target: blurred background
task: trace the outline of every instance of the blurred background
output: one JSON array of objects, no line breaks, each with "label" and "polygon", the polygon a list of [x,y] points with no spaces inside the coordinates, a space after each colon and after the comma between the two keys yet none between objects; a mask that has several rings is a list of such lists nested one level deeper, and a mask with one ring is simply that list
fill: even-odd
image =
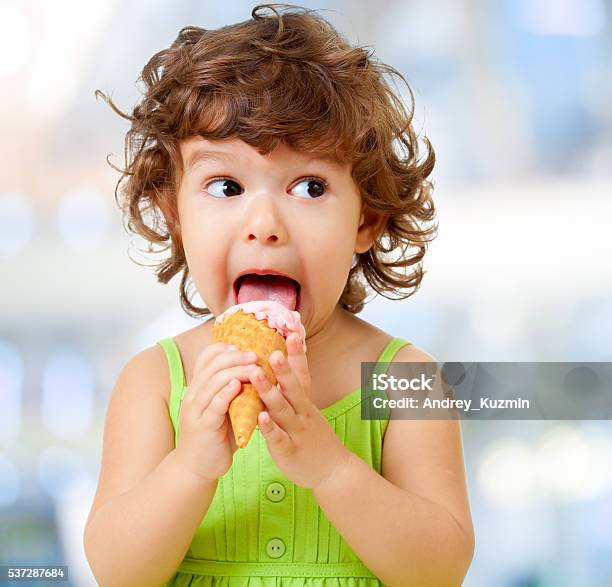
[{"label": "blurred background", "polygon": [[[118,175],[104,159],[123,167],[123,139],[129,125],[93,96],[97,88],[109,93],[120,109],[129,111],[140,97],[136,81],[145,63],[156,52],[170,45],[184,25],[213,28],[248,19],[255,2],[97,0],[0,1],[1,165],[0,234],[0,563],[67,564],[72,586],[95,585],[82,549],[82,533],[97,484],[107,400],[121,368],[134,353],[197,324],[179,308],[179,275],[165,287],[157,283],[152,269],[136,265],[156,259],[141,252],[145,244],[125,232],[113,198]],[[400,69],[416,94],[415,128],[432,141],[438,159],[433,178],[441,232],[426,257],[427,273],[418,294],[402,302],[375,297],[359,316],[392,334],[406,338],[441,361],[612,361],[612,249],[609,224],[612,213],[612,3],[608,0],[457,0],[356,2],[323,0],[299,4],[321,12],[351,43],[374,46],[376,57]],[[476,537],[476,555],[464,584],[469,587],[612,586],[612,429],[609,419],[586,421],[462,421],[466,466]]]}]

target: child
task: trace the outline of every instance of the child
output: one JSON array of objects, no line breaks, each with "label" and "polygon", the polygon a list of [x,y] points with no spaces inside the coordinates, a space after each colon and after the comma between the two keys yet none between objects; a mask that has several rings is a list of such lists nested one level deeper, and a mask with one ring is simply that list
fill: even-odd
[{"label": "child", "polygon": [[[360,362],[434,361],[428,354],[356,317],[365,304],[366,283],[379,293],[414,294],[423,276],[421,262],[435,227],[424,226],[435,217],[428,179],[436,161],[429,140],[427,157],[420,162],[411,117],[381,74],[400,74],[359,47],[352,47],[323,19],[312,11],[289,6],[265,5],[254,8],[250,20],[216,30],[185,27],[170,48],[156,53],[142,71],[147,93],[128,117],[104,96],[114,110],[132,122],[125,148],[130,154],[123,204],[131,230],[171,251],[156,273],[163,284],[181,271],[181,306],[193,316],[214,318],[236,302],[236,277],[246,273],[279,273],[300,283],[297,309],[307,333],[307,353],[292,335],[287,339],[288,357],[282,364],[269,357],[280,386],[258,380],[255,358],[211,339],[212,319],[140,352],[124,366],[109,402],[99,483],[84,535],[85,552],[97,581],[104,586],[198,585],[285,586],[460,585],[471,561],[474,539],[465,483],[458,421],[365,420],[360,417]],[[242,382],[252,382],[266,407],[246,448],[237,450],[227,411]],[[193,306],[187,287],[190,278],[208,308]],[[400,252],[395,262],[387,254]]]}]

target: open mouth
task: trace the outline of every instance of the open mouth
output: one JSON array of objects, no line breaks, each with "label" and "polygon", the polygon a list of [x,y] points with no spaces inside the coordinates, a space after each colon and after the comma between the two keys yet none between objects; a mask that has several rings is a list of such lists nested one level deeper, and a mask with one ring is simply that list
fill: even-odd
[{"label": "open mouth", "polygon": [[[243,303],[251,301],[270,300],[280,303],[289,309],[295,311],[299,311],[301,307],[301,286],[299,282],[294,279],[284,275],[261,273],[263,274],[248,273],[238,277],[235,281],[233,287],[235,304]],[[241,291],[243,285],[246,287]]]}]

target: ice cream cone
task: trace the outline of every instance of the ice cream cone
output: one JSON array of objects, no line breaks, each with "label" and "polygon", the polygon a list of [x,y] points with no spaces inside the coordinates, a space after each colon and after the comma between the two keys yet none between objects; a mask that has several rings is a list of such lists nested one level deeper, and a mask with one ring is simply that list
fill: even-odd
[{"label": "ice cream cone", "polygon": [[[216,341],[234,345],[240,350],[255,352],[258,357],[257,364],[264,372],[272,384],[278,384],[274,372],[269,364],[268,359],[271,353],[276,350],[280,350],[287,357],[285,337],[274,328],[270,327],[266,318],[259,319],[252,313],[246,313],[241,309],[235,312],[225,316],[221,322],[216,322],[212,330],[213,337]],[[242,449],[246,446],[257,424],[258,414],[265,409],[265,405],[260,398],[258,392],[251,383],[243,382],[241,390],[229,405],[229,415],[237,445]]]}]

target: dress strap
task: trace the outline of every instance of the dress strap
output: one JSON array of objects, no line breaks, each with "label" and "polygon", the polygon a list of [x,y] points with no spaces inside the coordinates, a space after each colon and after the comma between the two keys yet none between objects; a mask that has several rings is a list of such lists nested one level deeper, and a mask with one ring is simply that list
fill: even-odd
[{"label": "dress strap", "polygon": [[[388,344],[382,352],[371,374],[372,377],[387,372],[389,365],[392,361],[398,350],[404,346],[413,344],[400,337],[394,337]],[[381,421],[381,433],[383,438],[387,427],[390,416],[390,410],[387,406],[380,408],[375,407],[371,404],[366,404],[366,409],[364,410],[362,405],[362,418],[377,420]],[[388,397],[385,391],[381,390],[374,390],[369,385],[363,392],[370,398],[379,397],[384,400]]]},{"label": "dress strap", "polygon": [[391,362],[396,353],[401,347],[412,344],[412,343],[403,339],[399,337],[394,337],[388,344],[382,352],[377,362]]},{"label": "dress strap", "polygon": [[374,371],[376,373],[386,372],[388,365],[383,365],[383,363],[391,363],[398,350],[404,346],[412,344],[412,343],[400,337],[396,337],[389,341],[389,342],[378,358]]},{"label": "dress strap", "polygon": [[178,440],[179,428],[178,424],[179,420],[180,405],[182,401],[184,389],[186,384],[185,376],[181,356],[179,350],[173,338],[170,337],[157,342],[163,349],[166,355],[170,374],[170,394],[169,407],[170,415],[175,431],[175,444]]},{"label": "dress strap", "polygon": [[171,387],[179,389],[186,384],[186,382],[181,358],[179,350],[173,338],[170,337],[159,341],[158,342],[165,352],[168,362],[170,373]]}]

